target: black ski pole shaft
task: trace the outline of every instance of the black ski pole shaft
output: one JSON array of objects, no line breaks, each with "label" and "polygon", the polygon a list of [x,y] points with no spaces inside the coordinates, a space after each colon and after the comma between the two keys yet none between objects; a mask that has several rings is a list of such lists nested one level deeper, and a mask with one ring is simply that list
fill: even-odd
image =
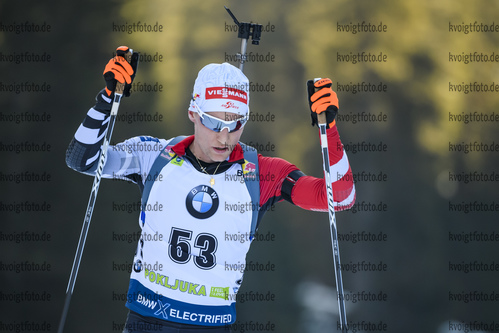
[{"label": "black ski pole shaft", "polygon": [[244,62],[246,61],[246,56],[247,42],[248,40],[243,38],[241,42],[241,56],[239,68],[243,73],[244,66]]},{"label": "black ski pole shaft", "polygon": [[[317,115],[320,132],[320,137],[323,161],[323,166],[325,177],[327,195],[328,205],[328,209],[333,256],[336,282],[337,296],[339,311],[340,327],[342,332],[347,332],[348,330],[344,297],[344,293],[339,250],[338,240],[336,219],[330,173],[329,151],[326,131],[327,127],[327,123],[325,111]],[[320,79],[315,79],[314,82],[318,80]]]},{"label": "black ski pole shaft", "polygon": [[241,52],[238,56],[240,61],[239,68],[242,72],[244,68],[244,64],[247,59],[246,49],[247,51],[247,44],[250,37],[252,40],[252,44],[259,45],[260,38],[262,29],[262,25],[254,23],[239,22],[234,15],[230,10],[230,9],[225,6],[224,7],[231,17],[236,25],[238,26],[238,38],[242,38],[241,45]]},{"label": "black ski pole shaft", "polygon": [[[99,188],[103,170],[107,157],[107,151],[112,134],[118,110],[124,90],[125,84],[120,83],[118,82],[115,89],[113,102],[110,115],[108,129],[102,145],[98,164],[91,191],[78,244],[67,288],[65,301],[58,329],[58,333],[63,333],[65,323],[79,268],[81,261],[86,240]],[[131,48],[125,56],[127,61],[130,62],[133,52]]]}]

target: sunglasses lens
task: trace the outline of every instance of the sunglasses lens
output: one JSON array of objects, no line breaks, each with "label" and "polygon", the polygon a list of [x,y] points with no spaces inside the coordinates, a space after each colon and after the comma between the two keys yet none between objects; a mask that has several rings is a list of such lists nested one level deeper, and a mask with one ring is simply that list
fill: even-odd
[{"label": "sunglasses lens", "polygon": [[205,114],[200,118],[202,124],[206,127],[216,132],[219,132],[226,128],[231,132],[237,131],[243,127],[247,120],[247,117],[232,121],[228,122],[225,122],[214,117]]},{"label": "sunglasses lens", "polygon": [[213,131],[218,132],[222,131],[225,128],[227,128],[229,132],[234,132],[240,129],[244,126],[248,119],[247,115],[243,117],[236,120],[230,121],[224,121],[218,118],[209,115],[201,110],[194,100],[192,100],[192,103],[197,110],[200,117],[201,123],[206,127]]}]

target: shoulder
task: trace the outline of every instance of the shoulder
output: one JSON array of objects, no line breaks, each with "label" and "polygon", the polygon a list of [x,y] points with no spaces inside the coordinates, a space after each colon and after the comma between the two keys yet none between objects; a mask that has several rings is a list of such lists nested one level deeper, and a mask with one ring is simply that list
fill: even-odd
[{"label": "shoulder", "polygon": [[153,153],[155,152],[160,153],[166,146],[169,140],[161,139],[155,137],[149,136],[138,136],[130,138],[122,142],[115,145],[115,149],[124,151],[131,154],[134,153]]}]

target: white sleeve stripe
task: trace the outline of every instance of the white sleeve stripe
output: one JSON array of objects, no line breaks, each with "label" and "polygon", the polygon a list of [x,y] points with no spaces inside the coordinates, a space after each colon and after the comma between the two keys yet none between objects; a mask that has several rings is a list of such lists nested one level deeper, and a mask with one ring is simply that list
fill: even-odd
[{"label": "white sleeve stripe", "polygon": [[92,129],[85,127],[82,124],[78,129],[75,134],[75,139],[80,142],[84,144],[94,144],[98,141],[97,136],[99,132],[99,129]]},{"label": "white sleeve stripe", "polygon": [[88,112],[87,115],[93,119],[97,120],[101,120],[101,121],[105,119],[106,117],[107,116],[103,113],[95,110],[96,109],[91,108]]},{"label": "white sleeve stripe", "polygon": [[355,185],[353,185],[352,190],[349,196],[342,201],[340,202],[334,202],[334,207],[339,207],[337,206],[344,207],[348,207],[353,201],[354,200],[356,191],[355,190]]},{"label": "white sleeve stripe", "polygon": [[88,165],[95,161],[98,158],[100,154],[100,148],[99,150],[94,156],[90,158],[86,161],[86,165]]},{"label": "white sleeve stripe", "polygon": [[107,132],[107,129],[98,137],[96,142],[101,141],[99,140],[103,139]]},{"label": "white sleeve stripe", "polygon": [[343,155],[341,159],[335,164],[331,166],[330,167],[330,172],[331,182],[333,183],[341,179],[348,172],[349,168],[349,163],[347,155],[345,151],[343,149]]},{"label": "white sleeve stripe", "polygon": [[107,103],[111,103],[112,101],[112,99],[108,97],[104,94],[101,94],[101,96]]},{"label": "white sleeve stripe", "polygon": [[97,137],[98,133],[99,133],[100,129],[91,129],[87,128],[82,125],[80,125],[80,126],[75,134],[75,139],[80,142],[84,144],[88,144],[91,145],[96,143],[102,139],[105,135],[107,131],[106,129],[101,135]]}]

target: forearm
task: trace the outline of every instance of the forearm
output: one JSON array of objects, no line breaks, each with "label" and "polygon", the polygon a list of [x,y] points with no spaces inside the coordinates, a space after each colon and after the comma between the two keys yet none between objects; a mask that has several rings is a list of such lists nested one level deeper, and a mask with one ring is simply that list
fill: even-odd
[{"label": "forearm", "polygon": [[76,132],[66,152],[66,162],[69,167],[77,171],[86,173],[95,171],[96,166],[100,151],[101,146],[107,131],[109,117],[104,113],[91,108]]},{"label": "forearm", "polygon": [[[333,196],[335,206],[338,211],[348,209],[354,204],[355,198],[355,187],[353,181],[352,173],[346,153],[343,148],[336,125],[327,130],[327,134],[330,166],[330,179],[332,184]],[[317,178],[309,176],[305,176],[298,179],[293,187],[291,194],[291,198],[294,204],[305,209],[321,211],[327,211],[327,198],[325,182],[324,178]]]}]

